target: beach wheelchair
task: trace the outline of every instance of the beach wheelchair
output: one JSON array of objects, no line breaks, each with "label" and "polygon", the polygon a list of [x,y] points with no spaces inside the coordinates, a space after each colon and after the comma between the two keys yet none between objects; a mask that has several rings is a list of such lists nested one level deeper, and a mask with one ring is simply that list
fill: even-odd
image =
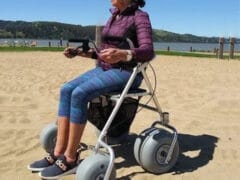
[{"label": "beach wheelchair", "polygon": [[[131,124],[131,121],[134,117],[138,106],[152,110],[158,113],[159,119],[153,122],[151,126],[142,131],[135,139],[133,149],[135,159],[140,166],[147,171],[154,174],[161,174],[167,172],[176,164],[179,154],[178,134],[175,128],[169,124],[169,115],[167,112],[163,112],[156,96],[155,91],[146,72],[146,69],[150,62],[140,63],[135,67],[134,67],[131,75],[124,89],[120,92],[113,92],[102,96],[104,97],[113,104],[111,111],[107,115],[104,124],[97,125],[91,120],[93,124],[96,127],[98,139],[95,146],[84,147],[80,144],[79,150],[88,149],[92,151],[92,155],[85,158],[78,166],[76,173],[76,180],[97,180],[101,179],[108,180],[114,180],[116,177],[116,170],[114,166],[115,154],[112,145],[116,143],[120,144],[124,141],[126,141],[129,134],[129,128]],[[133,111],[134,115],[130,119],[127,126],[120,127],[120,133],[115,134],[111,134],[109,130],[111,128],[115,118],[116,117],[126,101],[131,104],[132,100],[135,107]],[[43,148],[48,152],[52,152],[55,146],[57,131],[57,123],[52,123],[43,129],[40,135],[40,142]],[[132,89],[130,88],[134,80],[138,73],[142,73],[143,79],[146,85],[146,89]],[[140,98],[144,96],[150,96],[154,103],[155,107],[153,107],[139,103]],[[99,97],[90,102],[89,109],[97,103],[99,106]],[[93,115],[94,111],[90,111],[89,116]],[[118,127],[116,126],[114,132],[118,132]],[[80,40],[79,39],[78,42],[84,42]],[[86,47],[86,40],[84,43]]]}]

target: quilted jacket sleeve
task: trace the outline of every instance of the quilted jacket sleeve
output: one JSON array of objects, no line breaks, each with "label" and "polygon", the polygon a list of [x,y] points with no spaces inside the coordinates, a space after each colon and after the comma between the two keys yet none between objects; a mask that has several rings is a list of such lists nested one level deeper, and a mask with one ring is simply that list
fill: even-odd
[{"label": "quilted jacket sleeve", "polygon": [[133,53],[133,57],[138,61],[143,62],[149,61],[154,57],[154,53],[152,35],[152,29],[150,21],[149,16],[146,12],[141,11],[137,11],[135,14],[135,24],[137,36],[138,43],[138,47],[133,49],[132,48]]}]

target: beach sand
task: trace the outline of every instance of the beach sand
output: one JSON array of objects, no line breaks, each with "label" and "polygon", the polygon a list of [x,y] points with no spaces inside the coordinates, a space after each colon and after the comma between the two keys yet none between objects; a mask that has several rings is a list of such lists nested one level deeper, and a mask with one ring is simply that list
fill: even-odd
[{"label": "beach sand", "polygon": [[[239,137],[240,127],[240,60],[222,60],[203,58],[195,58],[164,56],[157,56],[152,63],[156,73],[157,83],[156,93],[163,110],[170,113],[170,123],[178,130],[181,152],[176,166],[168,173],[156,175],[144,171],[136,162],[131,154],[132,150],[131,144],[116,151],[117,178],[124,180],[158,180],[200,180],[204,179],[215,180],[237,180],[240,176],[240,141]],[[42,157],[45,153],[39,144],[39,135],[42,129],[49,123],[55,121],[58,104],[59,89],[63,83],[70,80],[85,71],[95,66],[95,62],[84,58],[66,59],[61,52],[0,52],[0,59],[0,159],[0,180],[27,180],[40,179],[37,174],[33,174],[26,169],[29,163]],[[159,116],[154,112],[144,109],[137,114],[130,132],[139,133],[150,126]],[[92,145],[96,144],[96,139],[93,126],[88,123],[83,139],[84,144]],[[148,74],[153,82],[153,74],[148,67]],[[62,179],[71,180],[76,177],[72,175]],[[82,157],[86,157],[89,152],[84,152]]]}]

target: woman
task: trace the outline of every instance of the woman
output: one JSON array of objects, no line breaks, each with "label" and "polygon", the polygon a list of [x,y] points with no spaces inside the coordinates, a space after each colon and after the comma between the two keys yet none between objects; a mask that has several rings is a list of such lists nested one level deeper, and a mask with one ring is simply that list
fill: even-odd
[{"label": "woman", "polygon": [[[85,73],[73,80],[65,84],[61,89],[60,96],[57,140],[54,152],[48,155],[44,158],[31,164],[28,168],[35,171],[41,171],[40,176],[45,179],[54,178],[58,178],[64,175],[73,173],[76,169],[78,161],[78,156],[77,149],[83,133],[87,119],[87,106],[88,102],[102,94],[123,89],[131,74],[132,67],[136,65],[137,61],[143,62],[151,60],[154,56],[152,38],[152,30],[148,15],[147,13],[140,10],[139,7],[143,7],[145,4],[145,0],[111,0],[111,2],[114,7],[111,11],[112,15],[103,29],[102,34],[102,42],[99,48],[99,53],[98,53],[91,49],[88,53],[83,53],[81,50],[75,51],[71,48],[65,48],[64,55],[69,58],[73,58],[77,55],[86,57],[90,57],[98,59],[98,63],[97,67]],[[108,40],[110,36],[126,37],[130,38],[133,42],[136,48],[129,49],[125,49],[117,42],[113,40]],[[134,82],[132,88],[137,88],[141,83],[143,77],[139,74]]]}]

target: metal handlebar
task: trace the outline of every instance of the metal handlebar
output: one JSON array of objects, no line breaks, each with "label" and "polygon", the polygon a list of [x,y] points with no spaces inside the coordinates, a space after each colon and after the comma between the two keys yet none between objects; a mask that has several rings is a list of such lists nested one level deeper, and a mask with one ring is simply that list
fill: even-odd
[{"label": "metal handlebar", "polygon": [[[99,51],[94,41],[91,40],[87,38],[83,38],[85,39],[69,39],[68,42],[71,43],[81,43],[83,44],[77,47],[76,46],[76,50],[80,48],[81,48],[84,53],[87,53],[90,49],[90,45],[89,47],[90,42],[92,44],[94,49],[96,53],[99,53]],[[116,36],[106,36],[102,39],[105,41],[117,41],[121,44],[122,43],[128,43],[126,44],[130,47],[127,48],[134,48],[134,45],[132,41],[128,38]]]}]

